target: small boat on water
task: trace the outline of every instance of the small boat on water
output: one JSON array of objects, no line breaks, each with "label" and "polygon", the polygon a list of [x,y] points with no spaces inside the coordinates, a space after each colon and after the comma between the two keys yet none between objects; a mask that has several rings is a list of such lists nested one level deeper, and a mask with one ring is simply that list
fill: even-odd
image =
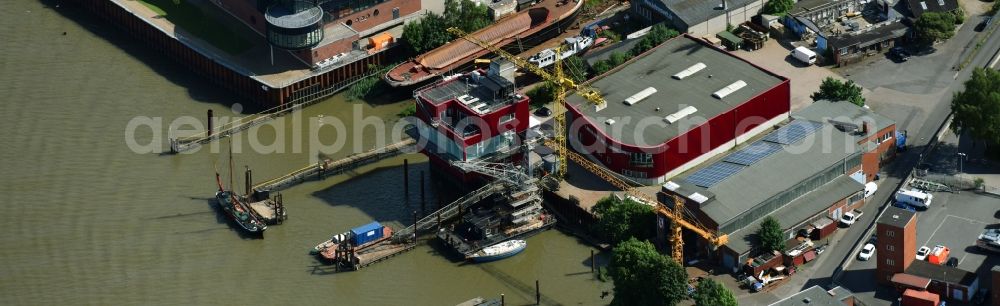
[{"label": "small boat on water", "polygon": [[320,243],[310,250],[310,255],[317,255],[329,248],[335,248],[339,245],[347,241],[350,237],[350,232],[344,232],[344,233],[333,235],[330,239]]},{"label": "small boat on water", "polygon": [[508,240],[503,242],[484,248],[468,257],[467,259],[477,262],[486,262],[499,260],[513,256],[523,251],[526,247],[526,240]]},{"label": "small boat on water", "polygon": [[267,228],[265,223],[261,221],[249,205],[242,200],[243,198],[233,193],[232,188],[233,167],[232,150],[230,147],[229,161],[230,183],[230,190],[226,190],[221,180],[221,176],[216,168],[215,174],[218,189],[215,194],[216,204],[225,212],[227,216],[241,227],[246,233],[262,237],[264,232]]}]

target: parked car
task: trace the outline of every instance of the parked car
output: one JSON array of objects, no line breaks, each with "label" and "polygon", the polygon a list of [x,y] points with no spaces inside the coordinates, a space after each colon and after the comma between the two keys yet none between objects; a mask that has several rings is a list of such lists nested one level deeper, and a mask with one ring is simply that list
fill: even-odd
[{"label": "parked car", "polygon": [[940,265],[945,263],[949,257],[950,253],[950,249],[948,247],[941,245],[936,245],[932,250],[928,256],[927,261],[933,264]]},{"label": "parked car", "polygon": [[984,30],[991,24],[992,20],[992,16],[988,16],[981,22],[976,26],[975,31],[980,32]]},{"label": "parked car", "polygon": [[911,54],[901,47],[895,47],[891,48],[888,54],[890,58],[898,62],[904,62],[909,60]]},{"label": "parked car", "polygon": [[916,211],[914,207],[902,202],[898,201],[894,199],[890,199],[891,205],[895,207],[914,212]]},{"label": "parked car", "polygon": [[858,258],[860,260],[866,261],[871,258],[875,251],[875,245],[871,243],[869,243],[865,245],[864,246],[860,252],[859,251]]},{"label": "parked car", "polygon": [[871,197],[877,190],[878,188],[878,184],[874,182],[869,182],[865,184],[864,197],[867,198]]},{"label": "parked car", "polygon": [[952,257],[947,260],[946,265],[952,267],[957,267],[959,261],[956,257]]},{"label": "parked car", "polygon": [[545,107],[540,107],[535,111],[535,115],[546,117],[550,116],[552,115],[552,111],[549,108]]},{"label": "parked car", "polygon": [[919,260],[926,260],[927,257],[930,252],[930,248],[926,246],[922,246],[917,250],[916,255],[916,259]]},{"label": "parked car", "polygon": [[845,213],[842,217],[840,221],[843,224],[849,226],[854,224],[863,214],[863,212],[859,210],[855,209],[850,212]]}]

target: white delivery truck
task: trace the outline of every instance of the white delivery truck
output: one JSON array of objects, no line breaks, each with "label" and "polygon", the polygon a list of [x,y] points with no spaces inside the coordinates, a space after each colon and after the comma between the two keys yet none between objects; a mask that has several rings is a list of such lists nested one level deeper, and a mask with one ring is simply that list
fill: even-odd
[{"label": "white delivery truck", "polygon": [[791,52],[791,56],[804,63],[808,65],[813,65],[816,61],[816,53],[809,49],[802,46],[798,46]]},{"label": "white delivery truck", "polygon": [[923,192],[918,190],[901,190],[896,193],[895,198],[896,202],[899,203],[908,205],[917,208],[927,209],[931,204],[933,198],[932,194]]}]

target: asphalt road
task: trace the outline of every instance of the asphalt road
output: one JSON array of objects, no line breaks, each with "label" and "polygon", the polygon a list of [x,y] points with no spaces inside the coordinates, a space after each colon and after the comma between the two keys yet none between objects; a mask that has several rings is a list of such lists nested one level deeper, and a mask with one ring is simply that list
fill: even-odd
[{"label": "asphalt road", "polygon": [[[884,169],[879,190],[863,209],[865,215],[858,223],[849,228],[837,246],[828,251],[829,255],[842,260],[830,261],[816,268],[813,278],[806,282],[802,289],[817,285],[828,287],[832,284],[851,283],[872,283],[870,288],[874,289],[874,282],[869,276],[861,274],[843,274],[841,263],[852,265],[857,252],[870,235],[870,229],[882,209],[896,189],[919,162],[929,141],[937,132],[950,112],[951,93],[964,89],[963,81],[968,80],[974,67],[981,67],[998,64],[995,57],[1000,50],[1000,30],[993,32],[966,68],[957,72],[951,69],[960,62],[968,47],[974,47],[979,36],[972,28],[982,19],[977,17],[970,20],[951,41],[938,45],[933,53],[915,56],[905,63],[894,63],[886,59],[881,59],[867,65],[844,70],[847,77],[870,91],[869,101],[876,101],[870,96],[881,94],[877,99],[892,99],[899,105],[911,105],[912,109],[895,113],[890,105],[885,111],[872,107],[877,111],[897,121],[897,129],[909,130],[909,149],[897,156],[897,160]],[[929,101],[914,101],[922,98]],[[894,94],[898,95],[898,99],[893,99]]]}]

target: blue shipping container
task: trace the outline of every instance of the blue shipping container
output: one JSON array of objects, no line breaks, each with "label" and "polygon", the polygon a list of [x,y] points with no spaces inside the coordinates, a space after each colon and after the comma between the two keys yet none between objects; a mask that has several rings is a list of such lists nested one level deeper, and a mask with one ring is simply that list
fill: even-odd
[{"label": "blue shipping container", "polygon": [[354,245],[359,246],[379,239],[383,237],[383,226],[381,226],[379,222],[374,222],[358,227],[351,230],[352,237],[351,240]]}]

